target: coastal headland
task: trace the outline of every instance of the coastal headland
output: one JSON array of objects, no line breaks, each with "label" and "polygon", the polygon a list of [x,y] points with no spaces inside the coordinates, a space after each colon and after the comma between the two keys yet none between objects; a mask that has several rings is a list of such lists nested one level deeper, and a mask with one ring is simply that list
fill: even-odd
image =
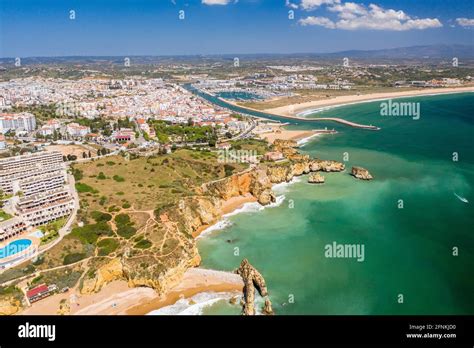
[{"label": "coastal headland", "polygon": [[[27,308],[10,308],[9,313],[28,314],[141,314],[171,304],[182,298],[187,298],[201,292],[211,291],[242,292],[242,281],[229,273],[195,269],[201,263],[195,240],[200,232],[219,221],[223,215],[233,211],[247,202],[258,202],[264,206],[276,201],[272,186],[279,183],[291,181],[294,177],[315,172],[339,172],[345,169],[345,164],[330,160],[312,159],[298,152],[296,140],[274,140],[271,150],[281,152],[286,159],[280,163],[265,162],[253,168],[240,168],[236,173],[211,180],[198,180],[203,183],[192,188],[192,194],[184,196],[174,203],[164,204],[154,211],[142,205],[149,201],[132,201],[133,197],[121,193],[117,198],[119,202],[128,201],[122,208],[110,209],[106,212],[99,212],[100,206],[95,200],[107,189],[116,189],[90,175],[98,168],[108,177],[107,166],[114,167],[110,172],[124,177],[121,183],[135,180],[129,175],[143,166],[142,160],[136,159],[132,168],[126,168],[131,162],[123,162],[119,156],[108,158],[108,166],[105,160],[76,166],[75,170],[82,170],[80,191],[95,184],[93,191],[89,188],[80,193],[83,208],[78,217],[83,221],[88,210],[97,224],[75,228],[71,234],[58,244],[57,249],[46,255],[41,269],[27,281],[31,282],[36,278],[49,279],[57,268],[77,275],[80,279],[69,291],[51,296]],[[49,268],[62,260],[65,249],[73,252],[79,260],[71,264]],[[87,254],[91,243],[99,248],[93,254]],[[147,165],[153,169],[153,162],[147,161]],[[174,157],[175,165],[182,162]],[[101,234],[95,236],[98,227]],[[124,171],[117,171],[122,165]],[[137,199],[141,195],[132,195]],[[54,257],[60,258],[57,262]]]}]

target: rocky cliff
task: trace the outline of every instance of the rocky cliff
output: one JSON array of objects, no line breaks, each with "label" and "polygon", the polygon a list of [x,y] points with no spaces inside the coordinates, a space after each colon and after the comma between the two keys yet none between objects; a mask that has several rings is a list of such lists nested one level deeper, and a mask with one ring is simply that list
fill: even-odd
[{"label": "rocky cliff", "polygon": [[[291,181],[295,177],[314,172],[334,172],[344,170],[344,164],[334,161],[311,159],[306,155],[300,155],[295,148],[297,143],[290,141],[276,141],[276,150],[286,153],[287,162],[279,164],[263,165],[225,178],[207,183],[195,189],[197,195],[181,198],[179,202],[161,213],[162,218],[158,225],[160,235],[172,236],[176,247],[164,258],[157,255],[152,247],[148,250],[136,251],[131,255],[126,254],[98,265],[93,276],[83,281],[81,293],[90,293],[99,291],[104,285],[116,279],[125,279],[131,287],[142,286],[152,287],[160,294],[164,293],[179,282],[187,269],[198,266],[201,260],[192,234],[203,226],[214,224],[219,219],[222,213],[221,209],[223,202],[233,197],[252,194],[262,206],[275,202],[276,198],[271,188],[274,184]],[[259,273],[255,271],[247,261],[241,265],[242,273],[254,283],[262,286],[259,291],[266,296],[266,289]],[[266,312],[272,313],[270,301],[266,302]],[[157,238],[157,243],[161,242],[163,237]],[[251,313],[252,309],[247,307],[246,312]],[[252,293],[248,292],[249,304]]]}]

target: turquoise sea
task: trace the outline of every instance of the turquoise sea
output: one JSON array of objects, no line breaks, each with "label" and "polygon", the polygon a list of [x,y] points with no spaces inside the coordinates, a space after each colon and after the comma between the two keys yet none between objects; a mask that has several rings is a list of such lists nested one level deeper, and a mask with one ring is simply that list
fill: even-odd
[{"label": "turquoise sea", "polygon": [[[307,184],[305,176],[290,185],[281,185],[277,189],[281,204],[261,210],[249,204],[241,213],[227,217],[223,228],[211,231],[197,241],[204,267],[230,271],[236,268],[245,256],[266,278],[275,313],[283,314],[474,314],[474,94],[467,93],[400,99],[396,101],[420,102],[420,120],[407,117],[380,116],[380,102],[363,103],[340,107],[313,114],[307,117],[339,117],[381,127],[380,131],[359,130],[328,122],[301,123],[288,126],[295,129],[335,128],[340,133],[314,138],[302,147],[302,151],[315,157],[345,161],[347,172],[324,174],[327,182],[321,186]],[[325,258],[325,246],[334,242],[341,244],[359,244],[364,246],[364,262],[352,258]],[[240,308],[223,300],[214,302],[201,311],[205,314],[239,314]],[[348,174],[352,165],[366,167],[376,179],[369,182],[358,181]],[[457,196],[466,198],[470,203],[462,202]],[[453,162],[453,153],[457,153],[458,160]],[[452,250],[458,250],[457,257]]]}]

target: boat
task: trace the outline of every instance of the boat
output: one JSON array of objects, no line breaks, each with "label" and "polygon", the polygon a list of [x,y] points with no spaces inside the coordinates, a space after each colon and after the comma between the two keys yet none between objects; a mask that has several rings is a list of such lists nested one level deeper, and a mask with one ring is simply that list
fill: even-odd
[{"label": "boat", "polygon": [[469,201],[465,198],[460,196],[454,192],[454,195],[461,201],[465,203],[469,203]]}]

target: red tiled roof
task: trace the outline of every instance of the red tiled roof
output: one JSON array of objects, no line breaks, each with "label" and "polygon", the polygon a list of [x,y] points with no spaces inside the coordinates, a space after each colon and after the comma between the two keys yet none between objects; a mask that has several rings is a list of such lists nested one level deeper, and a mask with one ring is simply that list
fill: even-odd
[{"label": "red tiled roof", "polygon": [[47,292],[48,291],[48,287],[46,284],[42,284],[28,291],[27,292],[27,297],[30,298],[38,294],[43,292]]}]

